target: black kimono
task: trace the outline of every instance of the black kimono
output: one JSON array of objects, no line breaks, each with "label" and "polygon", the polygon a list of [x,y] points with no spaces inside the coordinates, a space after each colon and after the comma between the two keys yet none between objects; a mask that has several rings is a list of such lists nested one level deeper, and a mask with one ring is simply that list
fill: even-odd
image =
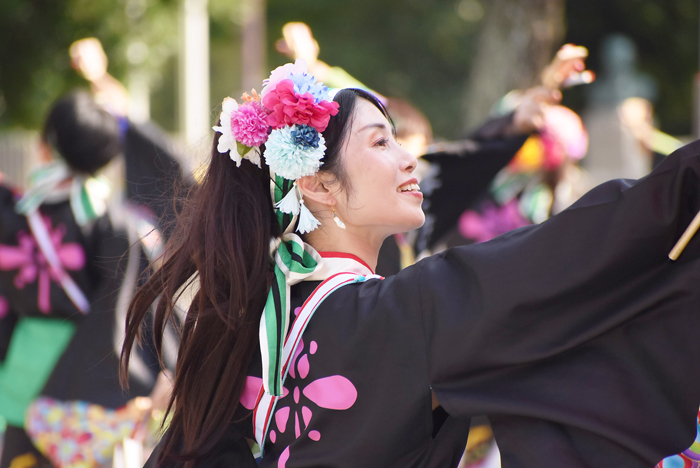
[{"label": "black kimono", "polygon": [[[700,141],[677,151],[641,181],[615,180],[595,188],[567,210],[540,225],[519,229],[486,243],[454,248],[426,259],[392,277],[346,286],[332,293],[318,309],[305,332],[284,385],[288,392],[277,404],[261,467],[455,467],[463,450],[467,417],[489,414],[505,468],[565,467],[570,468],[651,468],[664,457],[685,450],[694,440],[700,392],[700,373],[694,368],[700,357],[700,236],[694,238],[676,263],[667,259],[668,253],[700,208]],[[250,418],[232,425],[218,450],[198,466],[206,467],[256,466],[242,437],[252,437]],[[310,294],[317,283],[305,282],[292,287],[292,309]],[[431,409],[431,388],[449,416],[439,419]],[[260,376],[257,362],[250,375]],[[164,466],[179,466],[170,460]]]}]

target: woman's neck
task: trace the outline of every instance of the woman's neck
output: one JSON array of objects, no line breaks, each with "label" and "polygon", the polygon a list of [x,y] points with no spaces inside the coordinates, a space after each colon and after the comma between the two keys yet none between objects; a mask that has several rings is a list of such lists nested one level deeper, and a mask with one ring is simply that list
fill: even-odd
[{"label": "woman's neck", "polygon": [[362,260],[374,271],[376,268],[379,251],[386,236],[381,235],[365,230],[359,230],[351,228],[343,229],[337,226],[332,219],[322,219],[322,225],[318,228],[306,235],[306,240],[316,251],[323,252],[339,252],[352,254],[358,257]]}]

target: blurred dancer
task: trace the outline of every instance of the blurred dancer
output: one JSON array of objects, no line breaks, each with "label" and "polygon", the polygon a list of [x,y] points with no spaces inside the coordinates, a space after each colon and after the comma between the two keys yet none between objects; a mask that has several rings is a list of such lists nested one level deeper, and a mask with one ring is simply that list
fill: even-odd
[{"label": "blurred dancer", "polygon": [[[26,466],[47,463],[31,445],[23,430],[28,408],[31,437],[53,433],[62,435],[51,451],[48,446],[40,447],[54,465],[67,468],[82,460],[89,467],[107,462],[108,453],[100,452],[90,462],[82,444],[105,438],[85,427],[98,427],[115,438],[129,436],[142,417],[133,403],[127,404],[130,397],[151,393],[158,371],[157,361],[146,351],[135,356],[140,365],[130,376],[132,391],[129,398],[119,387],[116,349],[121,343],[119,323],[148,256],[157,255],[157,234],[137,209],[128,207],[111,197],[109,183],[98,173],[122,153],[119,122],[84,92],[74,92],[58,100],[52,107],[46,119],[38,149],[42,165],[32,173],[27,191],[22,193],[0,185],[0,284],[7,310],[2,324],[7,352],[0,368],[0,412],[9,423],[1,466],[8,467],[14,459],[28,453],[20,462]],[[100,420],[73,432],[63,402],[73,402],[73,420],[87,421],[94,410],[82,414],[90,403],[103,409]],[[147,234],[152,250],[138,236]]]},{"label": "blurred dancer", "polygon": [[[92,283],[93,275],[105,274],[96,269],[94,243],[88,241],[103,225],[95,223],[105,212],[108,190],[102,181],[91,176],[121,152],[117,121],[96,105],[89,95],[77,93],[68,96],[54,105],[46,121],[39,146],[40,159],[44,164],[32,177],[30,190],[21,198],[6,187],[1,188],[0,221],[0,281],[6,291],[11,315],[16,319],[0,379],[1,412],[10,425],[7,432],[3,466],[7,466],[12,457],[21,453],[10,451],[21,446],[22,431],[26,409],[43,388],[57,362],[75,333],[76,323],[65,318],[77,319],[91,307],[87,294],[101,283]],[[88,230],[86,238],[83,229]]]},{"label": "blurred dancer", "polygon": [[[425,155],[424,159],[446,165],[437,173],[453,182],[446,188],[440,183],[434,194],[429,184],[425,202],[438,207],[433,211],[427,210],[426,223],[418,232],[415,247],[422,255],[476,240],[487,240],[517,227],[541,221],[566,207],[591,187],[585,174],[571,162],[580,160],[585,154],[587,147],[587,135],[579,117],[571,111],[557,104],[561,99],[560,88],[591,82],[595,76],[585,68],[586,48],[566,44],[558,51],[550,65],[542,72],[542,85],[523,91],[512,91],[495,106],[495,113],[502,115],[487,123],[505,135],[519,135],[523,137],[510,158],[492,158],[489,170],[481,172],[485,177],[463,185],[479,188],[468,196],[454,197],[454,192],[468,190],[458,185],[459,175],[464,174],[466,178],[471,171],[455,171],[457,162],[448,157],[455,144],[437,144],[433,148],[444,151],[439,156]],[[473,206],[486,195],[481,207]],[[451,199],[456,202],[447,203]]]},{"label": "blurred dancer", "polygon": [[161,128],[153,122],[135,122],[128,117],[129,97],[123,85],[108,72],[108,59],[98,38],[84,38],[73,43],[69,49],[72,67],[87,80],[96,101],[118,120],[125,163],[125,173],[120,175],[126,180],[126,197],[131,201],[153,212],[152,221],[167,234],[175,219],[175,205],[173,200],[178,198],[191,182],[191,171],[187,160]]},{"label": "blurred dancer", "polygon": [[[530,137],[509,164],[493,180],[487,198],[476,208],[465,211],[460,217],[457,231],[466,240],[472,242],[482,242],[524,225],[542,222],[567,207],[592,187],[592,183],[576,163],[585,156],[587,148],[587,134],[579,117],[572,111],[562,106],[550,106],[545,113],[545,123],[537,134]],[[453,238],[450,245],[457,245],[459,239]]]},{"label": "blurred dancer", "polygon": [[657,166],[665,157],[682,146],[682,142],[675,138],[657,129],[654,124],[654,111],[652,103],[646,99],[637,97],[632,97],[624,100],[618,107],[618,115],[622,123],[631,133],[637,141],[638,145],[647,156],[649,162],[648,166],[650,170]]},{"label": "blurred dancer", "polygon": [[89,82],[96,101],[114,115],[125,118],[128,114],[129,100],[127,91],[121,83],[107,72],[108,58],[102,47],[101,42],[96,38],[92,37],[79,40],[70,45],[69,51],[71,66]]},{"label": "blurred dancer", "polygon": [[[423,207],[426,214],[426,223],[411,236],[413,248],[423,257],[456,245],[486,240],[508,231],[532,223],[520,211],[517,201],[523,195],[557,193],[556,203],[551,195],[549,201],[537,196],[523,196],[523,205],[547,213],[560,206],[566,207],[589,188],[584,174],[570,162],[572,157],[579,158],[585,154],[586,136],[578,116],[557,104],[561,99],[559,88],[592,81],[594,77],[585,67],[586,49],[566,44],[558,51],[551,64],[542,72],[542,84],[522,92],[510,93],[503,101],[508,103],[497,111],[500,117],[493,117],[467,139],[460,142],[430,144],[422,159],[429,162],[431,168],[420,183],[425,196]],[[487,418],[475,418],[472,422],[466,452],[460,464],[461,468],[491,468],[500,466],[500,456]],[[502,205],[492,201],[491,191],[508,198]],[[473,208],[486,195],[489,201],[482,201],[478,209]]]}]

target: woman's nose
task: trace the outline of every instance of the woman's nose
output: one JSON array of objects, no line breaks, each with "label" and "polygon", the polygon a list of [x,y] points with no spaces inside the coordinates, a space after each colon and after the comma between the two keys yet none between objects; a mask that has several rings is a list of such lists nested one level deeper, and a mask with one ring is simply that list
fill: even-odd
[{"label": "woman's nose", "polygon": [[411,173],[414,171],[417,165],[417,158],[411,153],[400,146],[397,145],[399,149],[400,153],[401,163],[401,170]]}]

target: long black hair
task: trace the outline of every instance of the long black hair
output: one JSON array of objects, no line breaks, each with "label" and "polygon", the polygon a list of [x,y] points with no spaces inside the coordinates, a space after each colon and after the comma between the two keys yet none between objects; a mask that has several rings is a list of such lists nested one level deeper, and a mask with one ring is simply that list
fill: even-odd
[{"label": "long black hair", "polygon": [[[142,326],[152,304],[156,303],[153,333],[160,357],[164,327],[173,319],[178,290],[196,273],[199,281],[199,289],[181,326],[179,352],[173,391],[168,411],[173,413],[169,437],[159,458],[159,465],[168,458],[182,460],[193,466],[215,448],[234,418],[244,387],[249,366],[257,352],[259,321],[273,276],[269,249],[270,239],[281,234],[272,206],[269,169],[264,164],[262,170],[245,159],[239,168],[226,155],[217,152],[218,133],[212,145],[212,158],[206,175],[200,186],[194,188],[167,247],[165,262],[136,293],[128,312],[125,343],[122,352],[122,379],[127,374],[130,352],[142,331]],[[388,118],[386,110],[374,96],[362,90],[346,89],[338,92],[334,99],[340,106],[338,114],[332,118],[323,134],[327,146],[322,171],[332,174],[339,183],[348,185],[340,155],[352,123],[357,98],[371,102]]]}]

